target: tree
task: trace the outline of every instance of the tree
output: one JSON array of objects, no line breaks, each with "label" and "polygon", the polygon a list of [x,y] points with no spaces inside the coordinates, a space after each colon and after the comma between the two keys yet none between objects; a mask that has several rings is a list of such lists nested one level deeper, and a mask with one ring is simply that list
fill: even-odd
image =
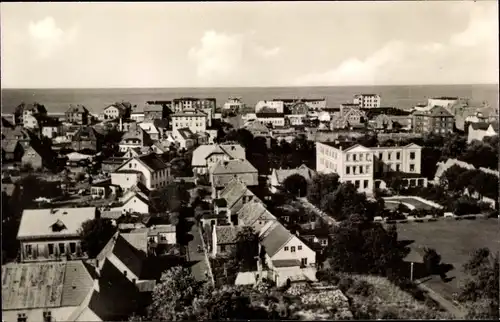
[{"label": "tree", "polygon": [[367,201],[365,193],[359,193],[354,185],[350,183],[341,183],[334,192],[328,193],[322,198],[319,208],[327,213],[337,220],[342,220],[346,219],[353,214],[366,214],[366,207]]},{"label": "tree", "polygon": [[161,277],[160,282],[155,285],[152,295],[152,302],[148,309],[148,319],[168,321],[175,321],[192,319],[193,315],[191,306],[201,287],[201,284],[195,280],[188,268],[183,268],[179,265],[164,272]]},{"label": "tree", "polygon": [[97,218],[83,222],[79,232],[80,237],[82,241],[82,250],[86,252],[90,258],[95,258],[116,232],[116,227],[112,223],[110,219],[106,218]]},{"label": "tree", "polygon": [[439,269],[441,260],[441,256],[437,253],[435,249],[429,248],[425,248],[424,251],[423,261],[428,273],[430,274],[434,274],[439,273]]},{"label": "tree", "polygon": [[333,173],[329,174],[322,174],[320,173],[313,177],[309,183],[307,189],[307,198],[313,205],[319,206],[323,197],[324,196],[336,190],[340,183],[338,174]]},{"label": "tree", "polygon": [[245,226],[237,233],[236,242],[236,246],[235,251],[233,255],[236,260],[241,271],[250,271],[255,270],[255,266],[258,254],[258,236],[254,230],[251,226]]},{"label": "tree", "polygon": [[451,136],[447,136],[446,140],[444,140],[444,145],[440,148],[442,148],[442,153],[441,160],[445,161],[450,158],[456,159],[462,154],[466,147],[466,140],[464,136],[456,134],[452,134]]},{"label": "tree", "polygon": [[342,222],[334,228],[332,241],[327,249],[330,265],[339,271],[355,273],[366,273],[384,275],[390,270],[395,270],[401,263],[404,257],[408,254],[409,249],[398,243],[398,237],[396,228],[393,224],[387,231],[378,223],[366,220],[363,215],[355,215],[350,218]]},{"label": "tree", "polygon": [[469,318],[478,318],[499,319],[499,273],[500,269],[498,252],[492,255],[488,248],[482,248],[476,250],[472,255],[468,262],[464,264],[463,269],[470,277],[463,287],[459,295],[459,300],[466,303],[469,310]]},{"label": "tree", "polygon": [[160,189],[153,190],[150,195],[150,199],[152,203],[154,209],[158,212],[178,212],[188,205],[190,198],[190,194],[187,190],[185,184],[172,183]]},{"label": "tree", "polygon": [[307,194],[307,187],[308,185],[307,181],[302,175],[298,174],[293,174],[289,176],[283,181],[283,188],[286,192],[290,193],[295,196],[301,197]]}]

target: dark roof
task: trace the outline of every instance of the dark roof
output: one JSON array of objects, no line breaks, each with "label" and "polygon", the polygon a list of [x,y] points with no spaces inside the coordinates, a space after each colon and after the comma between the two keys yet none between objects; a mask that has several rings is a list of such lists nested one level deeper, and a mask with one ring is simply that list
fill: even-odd
[{"label": "dark roof", "polygon": [[144,112],[163,112],[163,106],[159,104],[146,104],[143,109]]},{"label": "dark roof", "polygon": [[158,128],[167,128],[168,126],[168,120],[164,119],[154,119],[153,122],[154,126]]},{"label": "dark roof", "polygon": [[217,239],[217,244],[231,244],[236,243],[237,239],[237,235],[240,228],[233,226],[230,225],[226,226],[215,226]]},{"label": "dark roof", "polygon": [[379,96],[378,94],[374,94],[370,93],[366,94],[367,93],[360,93],[362,94],[358,94],[354,96]]},{"label": "dark roof", "polygon": [[214,204],[219,207],[226,207],[227,205],[227,201],[224,199],[219,198],[214,200]]},{"label": "dark roof", "polygon": [[448,100],[458,100],[458,97],[450,97],[446,96],[443,96],[439,97],[433,97],[432,99]]},{"label": "dark roof", "polygon": [[440,116],[453,117],[453,115],[447,110],[443,107],[439,106],[435,106],[437,107],[432,108],[430,112],[431,116]]},{"label": "dark roof", "polygon": [[179,134],[185,139],[189,139],[192,138],[193,134],[191,130],[188,128],[181,128],[179,129],[178,130]]},{"label": "dark roof", "polygon": [[256,117],[259,118],[279,117],[284,117],[284,113],[269,112],[266,112],[262,113],[256,113]]},{"label": "dark roof", "polygon": [[275,227],[271,227],[260,237],[261,243],[264,247],[266,253],[271,257],[277,253],[285,244],[292,236],[290,232],[281,224],[278,223],[273,226]]},{"label": "dark roof", "polygon": [[357,142],[347,141],[336,141],[334,142],[319,142],[321,143],[337,149],[340,149],[345,150],[352,147],[357,144],[358,144]]},{"label": "dark roof", "polygon": [[12,128],[13,126],[13,124],[8,121],[8,120],[3,117],[1,119],[1,126],[3,127],[7,127]]},{"label": "dark roof", "polygon": [[168,168],[168,164],[166,163],[159,157],[154,153],[150,153],[150,154],[143,155],[136,157],[137,159],[141,161],[147,166],[154,171],[158,171],[159,170]]},{"label": "dark roof", "polygon": [[99,135],[93,127],[89,126],[83,126],[85,127],[80,127],[78,131],[75,134],[72,139],[72,141],[86,140],[90,140],[95,141],[98,139]]},{"label": "dark roof", "polygon": [[119,234],[116,237],[116,241],[112,252],[125,266],[137,276],[140,277],[142,273],[143,262],[145,259],[144,255],[136,249]]},{"label": "dark roof", "polygon": [[302,265],[298,259],[287,259],[285,260],[273,260],[272,263],[274,267],[294,267]]},{"label": "dark roof", "polygon": [[359,107],[360,105],[361,104],[351,103],[342,103],[341,106],[354,106]]},{"label": "dark roof", "polygon": [[66,113],[89,113],[88,109],[84,106],[79,104],[76,105],[70,104],[70,106]]},{"label": "dark roof", "polygon": [[470,123],[470,127],[471,125],[474,130],[487,130],[491,124],[487,123],[479,122],[481,123]]}]

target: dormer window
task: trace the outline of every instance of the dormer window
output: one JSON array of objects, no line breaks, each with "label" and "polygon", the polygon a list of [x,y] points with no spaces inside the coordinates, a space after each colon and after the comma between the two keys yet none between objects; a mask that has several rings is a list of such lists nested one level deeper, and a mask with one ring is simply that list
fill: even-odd
[{"label": "dormer window", "polygon": [[61,220],[57,220],[51,227],[53,232],[59,232],[67,228]]}]

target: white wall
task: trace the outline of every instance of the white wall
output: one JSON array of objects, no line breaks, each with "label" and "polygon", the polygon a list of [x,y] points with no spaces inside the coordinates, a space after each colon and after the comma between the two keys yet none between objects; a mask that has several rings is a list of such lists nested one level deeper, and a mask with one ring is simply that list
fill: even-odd
[{"label": "white wall", "polygon": [[117,185],[121,187],[121,188],[125,190],[130,188],[140,182],[140,175],[133,173],[128,173],[112,172],[111,175],[111,182],[113,185]]},{"label": "white wall", "polygon": [[2,310],[2,320],[12,322],[18,321],[18,314],[25,313],[28,322],[37,321],[43,321],[43,312],[50,311],[52,317],[52,321],[68,321],[68,319],[74,311],[78,309],[78,306],[66,306],[68,307],[45,308],[28,309],[12,310]]},{"label": "white wall", "polygon": [[[296,259],[300,262],[302,258],[307,258],[307,265],[316,264],[316,253],[312,250],[299,239],[294,235],[276,254],[271,257],[271,260],[283,260]],[[291,252],[291,248],[293,245],[295,248],[295,252]],[[284,251],[285,247],[288,247],[288,251]],[[300,251],[297,246],[301,246],[302,248]]]}]

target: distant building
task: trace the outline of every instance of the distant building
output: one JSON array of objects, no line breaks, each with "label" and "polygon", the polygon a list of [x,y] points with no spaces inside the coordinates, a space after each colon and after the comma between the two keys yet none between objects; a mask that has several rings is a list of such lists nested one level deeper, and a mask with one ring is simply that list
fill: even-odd
[{"label": "distant building", "polygon": [[267,125],[267,124],[271,124],[273,128],[278,127],[284,127],[285,125],[285,117],[283,113],[256,113],[257,120]]},{"label": "distant building", "polygon": [[31,104],[27,104],[23,103],[16,107],[14,114],[15,125],[24,125],[24,118],[29,115],[47,115],[47,111],[44,105],[35,102],[35,103]]},{"label": "distant building", "polygon": [[411,129],[412,120],[411,116],[379,114],[372,120],[370,122],[375,129],[384,130],[392,130],[403,129],[407,130]]},{"label": "distant building", "polygon": [[89,126],[84,126],[79,128],[75,135],[72,138],[71,146],[73,150],[77,151],[86,150],[98,151],[101,147],[103,142],[102,137],[93,127]]},{"label": "distant building", "polygon": [[229,182],[235,178],[239,178],[246,186],[258,186],[258,171],[250,162],[245,159],[234,159],[232,160],[222,160],[213,165],[209,170],[209,176],[212,187],[213,195],[216,196],[218,191],[224,188]]},{"label": "distant building", "polygon": [[212,256],[222,257],[230,255],[232,251],[236,248],[237,239],[237,235],[241,228],[242,227],[235,227],[231,225],[227,225],[223,226],[214,225],[212,229]]},{"label": "distant building", "polygon": [[172,100],[172,105],[174,113],[180,113],[185,111],[183,110],[200,109],[210,109],[215,112],[216,106],[216,98],[199,98],[187,97],[183,97]]},{"label": "distant building", "polygon": [[420,173],[421,169],[421,147],[417,145],[413,144],[401,147],[384,147],[368,148],[352,142],[316,142],[316,171],[324,173],[338,173],[341,182],[351,182],[359,191],[369,194],[373,193],[375,177],[388,172],[408,173],[410,177]]},{"label": "distant building", "polygon": [[[24,149],[19,140],[2,140],[2,161],[5,162],[11,162],[20,161],[24,153]],[[31,147],[29,146],[26,148],[28,149]]]},{"label": "distant building", "polygon": [[137,156],[126,161],[111,174],[112,184],[119,185],[124,191],[139,183],[145,186],[149,190],[154,190],[164,187],[172,181],[170,169],[170,165],[162,160],[159,156],[154,153]]},{"label": "distant building", "polygon": [[451,107],[459,102],[459,98],[457,97],[436,97],[434,98],[429,98],[428,101],[427,106],[431,107],[435,107],[437,106],[442,107],[450,111]]},{"label": "distant building", "polygon": [[153,142],[147,132],[140,126],[136,124],[132,124],[129,129],[123,136],[119,144],[119,148],[120,152],[126,152],[130,148],[136,148],[136,147],[140,148],[150,146]]},{"label": "distant building", "polygon": [[45,209],[27,209],[23,211],[17,237],[20,243],[21,262],[53,260],[64,257],[74,259],[85,258],[86,254],[82,251],[79,230],[83,222],[96,218],[96,208],[92,207],[84,208],[67,208]]},{"label": "distant building", "polygon": [[436,106],[431,109],[427,111],[414,111],[412,114],[412,129],[414,133],[432,133],[444,135],[445,134],[452,133],[454,128],[454,116],[448,111],[444,107]]},{"label": "distant building", "polygon": [[73,105],[71,104],[69,108],[65,113],[65,117],[66,121],[67,122],[80,125],[85,125],[90,123],[90,113],[86,107],[82,105]]},{"label": "distant building", "polygon": [[[311,180],[315,173],[315,171],[309,168],[304,164],[299,167],[294,169],[273,169],[270,178],[271,190],[273,193],[277,192],[282,185],[285,180],[289,177],[296,174],[302,176],[307,181]],[[306,194],[306,190],[301,193]]]},{"label": "distant building", "polygon": [[259,120],[254,120],[256,121],[251,121],[244,126],[244,128],[251,132],[254,137],[270,137],[270,130],[263,122]]},{"label": "distant building", "polygon": [[203,145],[199,146],[193,151],[192,160],[192,166],[194,174],[206,174],[211,167],[219,161],[235,159],[245,159],[245,149],[241,145],[237,144],[216,144],[214,145]]},{"label": "distant building", "polygon": [[255,108],[255,112],[256,114],[261,113],[262,110],[273,110],[274,113],[283,114],[284,112],[284,103],[283,101],[273,100],[272,101],[264,100],[265,101],[260,101],[256,104]]},{"label": "distant building", "polygon": [[143,107],[144,119],[145,120],[151,120],[167,118],[168,114],[168,107],[164,105],[158,104],[147,104]]},{"label": "distant building", "polygon": [[24,165],[30,164],[34,169],[41,169],[45,167],[49,167],[54,159],[53,159],[51,151],[45,148],[35,145],[33,146],[31,146],[26,150],[25,150],[23,155],[20,162]]},{"label": "distant building", "polygon": [[354,96],[353,103],[356,104],[360,105],[361,108],[377,108],[381,106],[381,99],[380,95],[376,94],[358,94]]},{"label": "distant building", "polygon": [[230,97],[224,104],[222,108],[224,110],[234,112],[242,111],[245,106],[245,105],[239,97]]},{"label": "distant building", "polygon": [[201,111],[195,110],[190,110],[184,109],[184,111],[176,113],[171,115],[172,129],[174,133],[177,129],[185,128],[189,128],[192,133],[205,132],[207,127],[207,115]]},{"label": "distant building", "polygon": [[116,102],[104,108],[103,113],[105,117],[105,119],[116,119],[121,118],[128,119],[130,116],[132,108],[131,104],[127,102]]},{"label": "distant building", "polygon": [[488,137],[498,135],[498,123],[489,124],[487,123],[471,123],[470,125],[469,123],[468,134],[467,143],[471,143],[474,140],[482,141],[484,137]]}]

